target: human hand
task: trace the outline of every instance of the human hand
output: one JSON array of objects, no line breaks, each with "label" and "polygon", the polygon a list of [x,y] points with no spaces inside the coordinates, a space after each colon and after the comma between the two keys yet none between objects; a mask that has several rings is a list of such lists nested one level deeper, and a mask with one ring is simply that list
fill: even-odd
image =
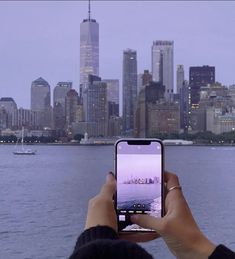
[{"label": "human hand", "polygon": [[[153,229],[163,238],[170,250],[177,258],[184,259],[201,259],[208,258],[210,254],[214,251],[215,245],[210,242],[204,235],[200,230],[195,221],[190,210],[186,201],[180,189],[175,189],[168,192],[165,199],[165,203],[166,215],[162,218],[157,218],[147,215],[140,215],[136,214],[131,217],[132,222],[141,226],[141,227]],[[174,186],[179,186],[179,182],[178,177],[174,174],[166,172],[165,174],[166,190]]]},{"label": "human hand", "polygon": [[94,197],[90,200],[88,206],[88,210],[85,228],[86,229],[100,225],[101,226],[108,226],[115,230],[117,233],[117,219],[115,209],[114,207],[113,196],[116,191],[116,181],[112,173],[109,173],[106,178],[106,182],[102,187],[100,193]]}]

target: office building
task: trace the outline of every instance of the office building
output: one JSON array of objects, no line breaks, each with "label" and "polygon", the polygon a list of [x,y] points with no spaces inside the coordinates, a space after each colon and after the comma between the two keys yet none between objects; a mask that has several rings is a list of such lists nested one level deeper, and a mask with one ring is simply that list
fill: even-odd
[{"label": "office building", "polygon": [[179,94],[180,94],[180,91],[183,86],[184,80],[185,80],[184,71],[184,66],[182,65],[177,65],[176,78],[176,93]]},{"label": "office building", "polygon": [[195,67],[190,67],[189,70],[189,80],[190,92],[190,96],[191,108],[198,108],[200,99],[200,93],[201,87],[206,86],[209,84],[214,84],[215,82],[215,67],[211,66],[197,66]]},{"label": "office building", "polygon": [[53,107],[56,103],[60,103],[64,108],[65,106],[65,98],[68,92],[68,91],[72,89],[72,82],[58,82],[54,89],[53,94]]},{"label": "office building", "polygon": [[85,120],[87,124],[88,127],[89,125],[90,133],[92,134],[89,134],[88,130],[86,131],[89,135],[94,137],[103,136],[107,136],[108,126],[108,112],[107,89],[107,84],[104,82],[100,80],[102,79],[96,76],[90,75],[89,76],[89,82],[88,87],[85,88],[83,98],[84,111],[85,115]]},{"label": "office building", "polygon": [[109,117],[114,116],[119,116],[119,80],[117,79],[102,79],[102,82],[106,83],[107,87],[107,95],[108,107],[108,111]]},{"label": "office building", "polygon": [[41,77],[36,80],[32,82],[31,87],[31,110],[37,111],[41,111],[50,107],[50,86],[47,81]]},{"label": "office building", "polygon": [[123,97],[123,133],[126,135],[133,135],[134,125],[134,119],[136,106],[137,96],[137,54],[135,50],[128,49],[123,52],[123,89],[122,93]]},{"label": "office building", "polygon": [[206,111],[206,127],[207,131],[210,131],[214,133],[215,134],[221,134],[225,132],[234,132],[235,130],[235,112],[234,108],[230,110],[232,111],[227,112],[223,112],[223,109],[221,108],[212,107],[208,107]]},{"label": "office building", "polygon": [[149,119],[149,123],[147,125],[147,136],[149,137],[153,137],[157,135],[155,134],[164,133],[168,134],[171,133],[179,133],[180,129],[180,114],[179,103],[167,102],[161,102],[157,103],[150,103],[148,106],[147,115]]},{"label": "office building", "polygon": [[179,101],[180,99],[180,127],[184,132],[188,132],[189,122],[189,116],[190,108],[189,99],[189,88],[188,81],[184,80],[184,81],[181,88],[180,87],[179,97],[180,95]]},{"label": "office building", "polygon": [[150,127],[151,121],[149,121],[148,113],[149,105],[151,104],[155,104],[164,99],[165,86],[163,86],[161,82],[150,82],[150,83],[142,87],[142,88],[139,93],[138,97],[137,106],[135,117],[135,130],[134,135],[137,137],[148,137],[148,128]]},{"label": "office building", "polygon": [[6,125],[4,127],[8,128],[12,128],[14,119],[14,113],[17,109],[17,105],[14,100],[13,98],[9,97],[2,97],[0,100],[0,106],[2,113],[3,118],[6,118],[6,121],[3,124],[3,122],[5,119],[3,119],[2,124]]},{"label": "office building", "polygon": [[148,71],[150,70],[144,70],[144,73],[138,74],[137,79],[137,91],[138,95],[141,89],[142,88],[146,85],[152,81],[152,74]]},{"label": "office building", "polygon": [[0,106],[0,131],[4,130],[8,128],[7,125],[8,127],[7,123],[8,125],[8,115],[5,109],[3,109],[5,108]]},{"label": "office building", "polygon": [[40,112],[38,111],[33,111],[29,109],[20,108],[14,111],[14,122],[13,129],[16,130],[21,130],[22,128],[23,127],[28,130],[36,130],[40,129]]},{"label": "office building", "polygon": [[89,0],[89,3],[88,18],[83,20],[81,24],[80,25],[80,83],[82,90],[82,92],[85,86],[88,82],[88,75],[90,74],[99,76],[99,25],[96,21],[95,19],[91,19],[90,2]]},{"label": "office building", "polygon": [[74,89],[70,89],[67,93],[66,97],[65,98],[65,109],[66,127],[67,131],[70,126],[71,128],[71,124],[75,122],[76,122],[77,115],[77,111],[79,103],[79,97],[78,92]]},{"label": "office building", "polygon": [[152,49],[152,73],[153,81],[160,82],[165,86],[165,97],[168,101],[172,99],[173,98],[174,88],[174,65],[173,61],[174,47],[174,42],[172,41],[164,41],[158,40],[153,42]]},{"label": "office building", "polygon": [[65,112],[65,99],[68,92],[68,91],[72,89],[72,82],[58,82],[58,83],[54,89],[53,94],[53,116],[54,128],[58,134],[59,136],[63,136],[66,123]]},{"label": "office building", "polygon": [[49,83],[41,77],[31,83],[31,110],[34,111],[40,112],[40,125],[42,128],[47,127],[51,128],[52,126],[52,111],[51,104],[50,87]]}]

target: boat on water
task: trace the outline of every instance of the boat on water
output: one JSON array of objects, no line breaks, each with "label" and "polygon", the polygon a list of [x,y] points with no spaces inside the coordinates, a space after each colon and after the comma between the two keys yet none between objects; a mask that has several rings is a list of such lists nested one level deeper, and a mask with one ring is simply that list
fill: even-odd
[{"label": "boat on water", "polygon": [[[22,128],[21,137],[21,148],[18,150],[13,151],[13,154],[16,155],[35,155],[36,153],[36,151],[34,150],[32,150],[28,148],[26,149],[24,146],[24,128]],[[18,144],[17,146],[18,142],[17,140],[16,147],[18,146]]]}]

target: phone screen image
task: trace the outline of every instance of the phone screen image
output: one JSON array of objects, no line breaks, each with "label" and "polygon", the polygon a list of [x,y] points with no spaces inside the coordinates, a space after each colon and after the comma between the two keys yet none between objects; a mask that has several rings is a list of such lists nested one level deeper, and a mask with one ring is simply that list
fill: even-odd
[{"label": "phone screen image", "polygon": [[149,214],[156,217],[162,217],[162,169],[163,165],[162,156],[163,151],[161,142],[156,140],[146,141],[145,140],[139,141],[134,140],[130,141],[122,140],[116,144],[116,175],[117,185],[116,206],[118,221],[118,225],[119,231],[150,231],[152,230],[142,228],[130,221],[130,216],[137,213],[144,214]]}]

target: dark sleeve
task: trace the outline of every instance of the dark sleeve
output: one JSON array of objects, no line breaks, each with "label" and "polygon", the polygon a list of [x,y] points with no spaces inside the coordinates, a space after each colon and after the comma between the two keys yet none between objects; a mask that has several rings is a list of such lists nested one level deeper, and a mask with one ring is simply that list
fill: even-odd
[{"label": "dark sleeve", "polygon": [[74,250],[76,250],[80,247],[90,242],[94,241],[98,239],[109,239],[113,240],[114,239],[118,239],[118,235],[117,234],[111,227],[105,226],[98,226],[87,229],[83,232],[82,233],[78,238]]},{"label": "dark sleeve", "polygon": [[223,245],[218,245],[220,246],[217,246],[213,253],[209,256],[209,259],[235,259],[235,254],[234,252]]},{"label": "dark sleeve", "polygon": [[116,259],[153,259],[151,255],[141,247],[134,243],[127,241],[123,240],[119,240],[116,232],[112,228],[105,226],[96,226],[98,227],[93,227],[84,231],[78,238],[75,248],[72,254],[68,259],[111,259],[109,258]]}]

